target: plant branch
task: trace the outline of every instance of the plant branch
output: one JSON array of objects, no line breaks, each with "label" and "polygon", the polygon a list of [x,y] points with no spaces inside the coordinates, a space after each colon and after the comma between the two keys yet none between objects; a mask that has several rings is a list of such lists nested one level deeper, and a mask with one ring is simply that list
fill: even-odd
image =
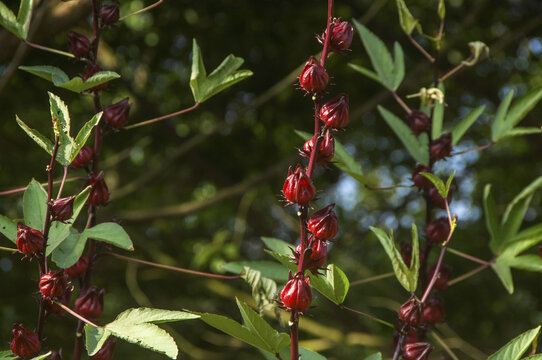
[{"label": "plant branch", "polygon": [[429,60],[429,62],[433,63],[436,61],[434,57],[429,54],[418,42],[416,42],[414,38],[413,38],[409,33],[408,38],[415,47]]},{"label": "plant branch", "polygon": [[390,273],[387,273],[370,277],[369,277],[365,279],[361,279],[356,281],[350,282],[350,287],[354,286],[368,283],[395,276],[393,272],[388,272]]},{"label": "plant branch", "polygon": [[442,76],[439,80],[441,82],[445,81],[448,78],[453,75],[458,71],[467,65],[466,64],[465,62],[468,62],[474,58],[474,56],[472,53],[471,55],[452,69]]},{"label": "plant branch", "polygon": [[61,180],[59,190],[57,195],[57,199],[61,199],[60,198],[62,194],[63,188],[66,181],[67,176],[68,172],[68,166],[64,166],[63,169],[64,169],[63,176]]},{"label": "plant branch", "polygon": [[491,263],[470,255],[451,248],[448,248],[448,251],[453,254],[458,256],[472,261],[483,265],[490,265]]},{"label": "plant branch", "polygon": [[[23,187],[17,188],[16,189],[8,190],[0,192],[0,196],[16,194],[22,192],[24,192],[27,188],[27,186]],[[85,178],[81,177],[75,177],[73,178],[69,178],[65,179],[65,182],[68,182],[81,180],[85,180]],[[62,182],[62,179],[58,180],[53,181],[53,184],[58,184]],[[48,185],[48,182],[44,182],[40,185],[44,186]]]},{"label": "plant branch", "polygon": [[75,317],[81,321],[94,327],[98,328],[102,328],[102,327],[98,325],[87,319],[73,310],[69,308],[69,307],[58,301],[54,301],[55,303],[67,312]]},{"label": "plant branch", "polygon": [[289,323],[291,338],[291,360],[299,360],[298,327],[298,325],[299,319],[298,314],[295,310],[291,312]]},{"label": "plant branch", "polygon": [[0,245],[0,251],[4,251],[17,253],[18,251],[19,250],[15,248],[1,247]]},{"label": "plant branch", "polygon": [[489,148],[495,144],[494,142],[493,142],[488,143],[488,144],[465,150],[460,152],[458,152],[451,154],[451,156],[455,156],[464,154],[477,151],[481,151],[486,149]]},{"label": "plant branch", "polygon": [[25,44],[33,48],[34,48],[49,52],[68,57],[72,58],[76,57],[71,53],[52,48],[40,45],[33,43],[28,40],[24,39],[22,39]]},{"label": "plant branch", "polygon": [[150,10],[160,5],[165,0],[160,0],[155,3],[151,5],[134,12],[120,18],[119,21],[122,21],[132,16],[140,14]]},{"label": "plant branch", "polygon": [[395,185],[387,187],[375,187],[367,185],[365,185],[365,188],[369,189],[367,190],[378,191],[393,190],[397,188],[411,188],[414,186],[412,185]]},{"label": "plant branch", "polygon": [[451,349],[444,341],[441,337],[438,336],[435,332],[431,332],[431,335],[440,345],[452,359],[453,360],[459,360],[459,359]]},{"label": "plant branch", "polygon": [[380,319],[373,316],[357,310],[348,307],[343,304],[337,305],[340,309],[348,311],[356,314],[361,316],[375,321],[388,327],[393,328],[394,328],[394,325],[386,321]]},{"label": "plant branch", "polygon": [[196,109],[200,106],[201,103],[197,102],[195,102],[193,106],[170,114],[155,118],[141,122],[128,126],[124,127],[124,130],[128,130],[139,127],[151,124],[160,121],[176,116],[189,112]]},{"label": "plant branch", "polygon": [[448,282],[448,286],[451,286],[464,280],[473,276],[482,271],[492,265],[490,264],[492,263],[486,263],[460,276],[453,279]]},{"label": "plant branch", "polygon": [[391,93],[394,98],[399,104],[406,112],[408,114],[410,114],[412,111],[408,105],[400,98],[396,92],[397,91],[391,91]]}]

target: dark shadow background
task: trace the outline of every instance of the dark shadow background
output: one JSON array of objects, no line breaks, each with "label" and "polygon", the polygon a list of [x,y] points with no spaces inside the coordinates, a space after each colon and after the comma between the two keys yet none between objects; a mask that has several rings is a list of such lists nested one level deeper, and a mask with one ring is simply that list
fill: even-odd
[{"label": "dark shadow background", "polygon": [[[296,89],[295,79],[307,58],[321,49],[315,38],[325,27],[326,1],[168,1],[150,12],[133,18],[104,33],[100,56],[104,68],[119,72],[123,78],[112,82],[101,98],[104,106],[129,96],[133,105],[129,123],[135,123],[190,106],[193,102],[189,86],[192,38],[197,38],[209,73],[230,52],[245,59],[244,67],[255,75],[205,103],[195,112],[150,126],[115,133],[105,139],[102,162],[113,201],[99,212],[99,220],[120,218],[135,243],[134,257],[203,271],[218,272],[227,261],[267,259],[260,236],[272,236],[294,243],[298,235],[294,210],[278,203],[283,180],[302,142],[292,130],[313,131],[312,100]],[[517,95],[542,84],[542,4],[535,0],[451,0],[447,3],[447,20],[440,66],[444,72],[469,55],[468,42],[480,40],[491,46],[491,58],[465,70],[446,82],[445,128],[482,103],[487,110],[455,150],[459,151],[489,142],[489,121],[506,90],[515,88]],[[76,95],[19,70],[9,75],[10,64],[59,66],[72,76],[82,72],[80,63],[35,49],[16,55],[17,40],[2,30],[0,34],[0,132],[0,191],[27,185],[32,177],[45,182],[47,157],[15,124],[15,113],[31,126],[46,132],[50,125],[47,91],[56,93],[69,104],[74,129],[92,117],[92,98]],[[418,192],[411,188],[382,192],[369,191],[333,167],[328,172],[317,171],[315,184],[322,192],[317,207],[336,201],[340,225],[338,241],[330,252],[329,261],[340,266],[352,281],[391,271],[389,261],[368,228],[373,225],[395,229],[397,239],[409,239],[412,221],[423,227],[424,207]],[[446,324],[438,327],[460,359],[484,359],[518,333],[542,323],[540,274],[514,271],[516,292],[509,296],[492,270],[487,270],[446,290]],[[458,186],[452,208],[460,222],[452,247],[487,260],[491,258],[481,203],[483,186],[491,182],[501,215],[507,203],[524,187],[542,173],[540,157],[542,148],[539,136],[510,138],[483,152],[454,157],[438,165],[442,177],[457,170]],[[357,33],[348,56],[331,56],[327,70],[332,77],[329,96],[343,91],[350,96],[351,118],[347,131],[336,135],[361,165],[371,185],[410,184],[409,176],[415,164],[376,111],[378,103],[403,117],[403,112],[381,86],[346,67],[348,62],[371,66]],[[233,296],[248,300],[251,288],[241,281],[222,282],[130,264],[117,259],[101,258],[92,282],[107,289],[104,324],[129,307],[145,306],[213,312],[240,319]],[[360,359],[376,351],[392,354],[392,332],[384,326],[342,311],[320,296],[315,294],[314,307],[301,332],[302,344],[332,359]],[[393,0],[336,1],[336,16],[362,21],[390,46],[397,40],[405,50],[407,74],[398,94],[403,97],[431,84],[432,67],[410,44],[401,29]],[[7,349],[12,322],[21,322],[33,328],[38,314],[36,261],[19,261],[20,255],[0,254],[0,349]],[[195,320],[169,326],[185,359],[260,359],[258,351]],[[64,50],[68,28],[90,35],[87,1],[47,1],[40,4],[44,14],[33,41]],[[395,310],[409,296],[393,278],[350,288],[347,305],[394,323]],[[50,343],[63,347],[66,359],[71,357],[76,320],[68,318],[49,318],[45,330]],[[429,34],[437,30],[436,1],[408,0],[407,4]],[[114,358],[159,359],[159,355],[120,341]],[[0,197],[0,213],[13,218],[21,217],[22,194]],[[477,265],[449,254],[445,257],[458,277]],[[536,194],[525,220],[525,228],[541,221],[540,195]],[[140,0],[121,0],[122,15],[146,5]],[[540,126],[540,105],[524,119],[523,126]],[[65,194],[78,192],[82,182],[69,182]],[[172,207],[174,214],[164,217],[160,210]],[[444,353],[438,345],[432,360]],[[418,100],[408,100],[410,107],[418,107]],[[16,11],[17,1],[6,2]],[[0,246],[11,246],[5,238]]]}]

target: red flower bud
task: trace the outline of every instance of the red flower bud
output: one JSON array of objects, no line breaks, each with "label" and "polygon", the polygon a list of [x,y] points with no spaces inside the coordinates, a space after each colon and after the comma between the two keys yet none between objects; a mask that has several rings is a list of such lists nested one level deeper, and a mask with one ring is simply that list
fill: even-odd
[{"label": "red flower bud", "polygon": [[290,166],[288,175],[283,186],[283,192],[284,196],[290,205],[296,203],[300,205],[304,205],[311,201],[315,193],[315,188],[311,180],[305,172],[302,166],[298,164],[294,172]]},{"label": "red flower bud", "polygon": [[34,256],[44,249],[45,245],[45,241],[42,233],[35,229],[29,227],[19,222],[17,225],[17,247],[21,253],[25,254],[25,257],[30,257]]},{"label": "red flower bud", "polygon": [[[341,22],[339,18],[334,18],[332,24],[332,34],[329,45],[331,50],[337,53],[342,54],[344,50],[348,50],[351,44],[353,35],[353,28],[351,24],[345,21]],[[326,37],[327,30],[325,30],[321,37],[317,37],[318,41],[322,44],[324,44]]]},{"label": "red flower bud", "polygon": [[[405,325],[405,323],[401,321],[397,321],[394,327],[398,330],[394,333],[394,347],[396,346],[398,341],[402,331],[404,333],[403,346],[406,344],[418,342],[418,334],[415,328]],[[408,331],[405,330],[408,329]]]},{"label": "red flower bud", "polygon": [[83,168],[85,167],[92,161],[93,157],[93,149],[89,146],[83,146],[73,161],[72,160],[71,166],[74,168]]},{"label": "red flower bud", "polygon": [[[446,204],[445,200],[439,193],[437,189],[433,185],[428,191],[427,195],[433,206],[439,208],[444,209],[446,208]],[[453,193],[455,189],[455,185],[453,184],[452,184],[449,191],[447,199],[448,204],[450,204],[452,196]]]},{"label": "red flower bud", "polygon": [[325,69],[317,60],[317,59],[311,56],[309,60],[306,64],[299,78],[300,86],[308,93],[317,93],[321,91],[326,88],[329,78],[327,73]]},{"label": "red flower bud", "polygon": [[413,296],[406,302],[400,307],[398,314],[399,318],[408,324],[414,327],[418,325],[422,317],[423,305]]},{"label": "red flower bud", "polygon": [[[331,135],[329,131],[326,131],[324,138],[320,142],[315,160],[316,163],[321,166],[326,167],[327,163],[334,157],[335,144],[333,136]],[[300,155],[309,159],[314,145],[314,137],[313,137],[304,143],[303,149],[299,150]]]},{"label": "red flower bud", "polygon": [[13,327],[10,342],[11,351],[16,355],[23,358],[27,358],[37,354],[41,348],[41,344],[38,336],[35,332],[30,330],[21,324],[14,324]]},{"label": "red flower bud", "polygon": [[[102,71],[102,68],[94,64],[90,63],[85,68],[82,76],[83,82],[85,82],[95,74]],[[107,81],[106,83],[101,84],[91,88],[86,91],[95,92],[100,91],[106,89],[108,85]]]},{"label": "red flower bud", "polygon": [[53,202],[52,209],[52,220],[65,221],[71,218],[73,214],[73,204],[76,196],[70,196],[70,197],[58,199]]},{"label": "red flower bud", "polygon": [[78,58],[86,56],[90,52],[91,48],[91,44],[89,39],[85,36],[74,31],[70,31],[67,35],[68,42],[69,48],[69,52],[73,54],[74,56]]},{"label": "red flower bud", "polygon": [[[448,282],[452,274],[452,268],[446,264],[442,264],[440,268],[439,274],[437,275],[437,279],[435,283],[433,288],[437,290],[444,290],[448,286]],[[434,274],[436,269],[436,265],[434,265],[428,270],[427,275],[427,282],[429,283]]]},{"label": "red flower bud", "polygon": [[102,347],[96,354],[89,358],[92,360],[108,360],[112,358],[117,341],[116,337],[110,336],[105,342]]},{"label": "red flower bud", "polygon": [[[312,250],[309,257],[304,257],[304,268],[310,270],[315,275],[319,269],[326,263],[327,259],[327,247],[325,242],[320,240],[316,240],[312,242]],[[302,248],[301,244],[298,244],[295,250],[297,254],[301,253]],[[300,255],[296,255],[296,257]]]},{"label": "red flower bud", "polygon": [[314,213],[311,217],[308,222],[308,228],[310,232],[316,236],[316,238],[323,240],[331,240],[337,234],[338,230],[338,222],[337,217],[333,209],[335,205],[334,203]]},{"label": "red flower bud", "polygon": [[431,169],[429,167],[422,165],[417,165],[412,175],[412,180],[414,184],[414,185],[420,189],[428,189],[432,187],[433,185],[431,181],[424,176],[420,174],[421,172],[432,173]]},{"label": "red flower bud", "polygon": [[[65,310],[57,304],[51,299],[45,299],[46,308],[48,313],[51,314],[58,314],[56,315],[64,314]],[[66,306],[69,306],[73,289],[70,285],[66,290],[60,297],[56,298],[56,301],[58,301]]]},{"label": "red flower bud", "polygon": [[431,297],[426,300],[424,305],[423,314],[423,322],[430,324],[435,324],[443,321],[445,316],[444,305],[443,299],[439,297]]},{"label": "red flower bud", "polygon": [[75,307],[77,311],[82,315],[89,318],[99,318],[102,313],[104,304],[103,299],[105,293],[105,289],[98,290],[98,288],[93,286],[86,290],[75,302]]},{"label": "red flower bud", "polygon": [[282,302],[286,308],[290,311],[295,310],[299,311],[303,311],[309,307],[312,301],[312,295],[310,287],[310,278],[304,278],[302,274],[297,274],[293,278],[290,272],[289,280],[281,291],[280,295]]},{"label": "red flower bud", "polygon": [[[408,243],[402,242],[400,244],[401,251],[400,249],[400,252],[403,260],[406,265],[410,268],[412,259],[412,245]],[[419,259],[420,263],[422,263],[424,259],[424,253],[420,248],[419,251]]]},{"label": "red flower bud", "polygon": [[59,297],[64,294],[68,286],[67,282],[67,278],[63,270],[58,270],[56,271],[51,271],[41,276],[39,284],[40,291],[45,298],[54,298]]},{"label": "red flower bud", "polygon": [[343,94],[339,94],[339,95],[330,100],[323,105],[320,110],[320,118],[327,126],[335,129],[339,129],[343,128],[347,125],[349,117],[349,99],[347,95]]},{"label": "red flower bud", "polygon": [[87,202],[92,205],[97,206],[104,205],[108,203],[109,197],[109,193],[108,188],[105,182],[103,172],[101,172],[96,176],[91,173],[88,180],[83,187],[83,189],[90,185],[91,185],[89,196]]},{"label": "red flower bud", "polygon": [[71,278],[77,278],[86,272],[86,271],[88,267],[88,258],[84,256],[81,256],[77,262],[73,265],[71,267],[67,268],[64,270],[67,275]]},{"label": "red flower bud", "polygon": [[130,98],[126,98],[121,101],[117,103],[110,105],[105,108],[103,113],[104,117],[107,122],[113,129],[118,130],[122,128],[127,122],[131,104],[128,103],[129,99]]},{"label": "red flower bud", "polygon": [[439,160],[449,156],[452,150],[452,137],[451,133],[447,133],[442,135],[437,139],[431,142],[430,149],[430,155],[431,159],[435,160]]},{"label": "red flower bud", "polygon": [[404,345],[402,351],[402,355],[405,360],[427,360],[429,355],[433,348],[430,343],[420,342],[412,343]]},{"label": "red flower bud", "polygon": [[445,241],[450,231],[450,228],[448,218],[442,217],[432,221],[427,225],[426,232],[427,239],[433,243],[439,244]]},{"label": "red flower bud", "polygon": [[99,15],[102,25],[110,26],[116,23],[119,19],[119,6],[116,2],[112,4],[108,5],[103,5],[99,12]]},{"label": "red flower bud", "polygon": [[417,135],[427,130],[430,122],[428,116],[423,112],[419,110],[412,110],[407,116],[407,121],[413,133]]}]

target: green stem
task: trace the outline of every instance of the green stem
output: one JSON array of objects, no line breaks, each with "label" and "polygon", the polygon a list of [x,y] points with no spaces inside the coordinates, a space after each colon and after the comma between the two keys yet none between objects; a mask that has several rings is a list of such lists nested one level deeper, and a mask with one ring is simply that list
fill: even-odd
[{"label": "green stem", "polygon": [[370,277],[365,279],[361,279],[350,283],[350,287],[363,284],[372,282],[387,278],[392,277],[394,276],[394,272],[390,272],[388,273],[387,273]]},{"label": "green stem", "polygon": [[119,21],[122,21],[132,16],[140,14],[150,10],[155,7],[159,6],[165,0],[160,0],[155,3],[151,5],[134,12],[120,18]]}]

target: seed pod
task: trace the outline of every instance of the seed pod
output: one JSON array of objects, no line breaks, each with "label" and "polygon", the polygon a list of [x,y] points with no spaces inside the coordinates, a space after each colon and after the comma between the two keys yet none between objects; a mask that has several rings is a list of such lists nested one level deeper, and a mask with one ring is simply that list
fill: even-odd
[{"label": "seed pod", "polygon": [[[46,309],[48,314],[53,314],[60,315],[65,313],[65,310],[51,299],[45,299]],[[56,298],[56,300],[66,306],[69,306],[73,289],[70,285],[68,287],[64,293],[60,297]]]},{"label": "seed pod", "polygon": [[[330,50],[335,52],[339,54],[343,54],[347,50],[348,50],[351,44],[353,36],[353,28],[351,24],[345,21],[341,22],[341,18],[334,18],[332,22],[332,27],[330,43]],[[317,40],[323,45],[326,39],[327,28],[323,33],[322,36],[318,36]]]},{"label": "seed pod", "polygon": [[[444,199],[439,193],[435,186],[433,186],[428,190],[427,195],[432,205],[439,208],[444,209],[446,208],[446,203]],[[453,184],[452,184],[449,191],[447,199],[448,204],[450,204],[451,203],[452,195],[455,189],[455,185]]]},{"label": "seed pod", "polygon": [[30,330],[21,324],[14,324],[13,327],[10,340],[10,346],[12,353],[22,358],[26,358],[31,357],[37,354],[41,348],[41,344],[38,336],[35,332]]},{"label": "seed pod", "polygon": [[39,231],[23,224],[19,222],[17,225],[17,245],[18,249],[21,253],[25,254],[25,257],[31,257],[37,255],[45,246],[45,242],[43,234]]},{"label": "seed pod", "polygon": [[121,101],[117,103],[110,105],[105,108],[103,113],[104,117],[107,122],[113,129],[118,130],[122,128],[127,122],[131,104],[129,104],[129,98],[126,98]]},{"label": "seed pod", "polygon": [[93,286],[86,290],[75,302],[75,307],[77,311],[84,316],[90,318],[99,318],[102,313],[104,304],[103,298],[105,293],[105,289],[98,290],[98,288]]},{"label": "seed pod", "polygon": [[116,337],[110,336],[105,342],[102,347],[96,354],[89,358],[92,360],[108,360],[112,358],[117,341]]},{"label": "seed pod", "polygon": [[432,142],[430,146],[430,155],[431,159],[436,160],[443,159],[451,154],[452,150],[452,137],[451,133],[447,133],[442,135],[437,139]]},{"label": "seed pod", "polygon": [[87,202],[88,203],[94,206],[101,206],[106,205],[109,199],[109,191],[104,179],[104,175],[102,170],[97,176],[91,173],[88,180],[83,187],[83,189],[90,185],[91,185],[89,196]]},{"label": "seed pod", "polygon": [[309,307],[312,301],[312,295],[310,287],[310,280],[308,277],[306,278],[301,274],[297,274],[293,278],[290,272],[289,280],[285,286],[280,293],[280,297],[284,306],[290,311],[294,310],[299,311],[303,311]]},{"label": "seed pod", "polygon": [[[446,264],[443,263],[440,268],[440,270],[433,288],[437,290],[443,290],[447,288],[448,284],[448,282],[452,274],[452,268]],[[428,270],[427,274],[427,278],[428,284],[434,274],[436,269],[436,264],[429,269]]]},{"label": "seed pod", "polygon": [[422,317],[423,306],[414,295],[411,298],[400,307],[398,314],[399,318],[408,324],[414,327],[418,325]]},{"label": "seed pod", "polygon": [[443,299],[440,297],[432,296],[427,299],[424,305],[423,314],[423,322],[430,324],[435,324],[443,321],[445,316],[444,305]]},{"label": "seed pod", "polygon": [[449,222],[447,218],[442,217],[432,221],[427,225],[426,230],[426,235],[428,240],[434,244],[438,244],[444,242],[447,238],[449,234],[450,230]]},{"label": "seed pod", "polygon": [[412,110],[407,116],[407,121],[409,124],[410,128],[414,134],[418,135],[423,132],[427,130],[430,122],[428,116],[423,112],[419,110]]},{"label": "seed pod", "polygon": [[420,189],[428,189],[432,187],[433,185],[431,181],[427,178],[419,173],[422,173],[420,172],[432,173],[431,169],[429,167],[419,164],[421,165],[417,165],[412,174],[412,178],[411,178],[415,186],[419,188]]},{"label": "seed pod", "polygon": [[339,94],[339,95],[335,97],[327,102],[321,107],[319,115],[322,121],[329,127],[336,129],[340,129],[344,128],[347,124],[349,119],[349,99],[347,95],[343,94]]},{"label": "seed pod", "polygon": [[[334,139],[329,130],[325,132],[324,138],[320,142],[315,160],[316,164],[317,164],[323,167],[326,167],[328,163],[334,156],[335,147],[335,143]],[[303,149],[299,150],[300,155],[307,158],[310,158],[312,150],[314,146],[314,137],[305,142]]]},{"label": "seed pod", "polygon": [[312,56],[306,64],[299,78],[300,86],[308,93],[316,93],[320,92],[326,88],[329,78],[327,73],[325,69],[317,60],[317,59]]},{"label": "seed pod", "polygon": [[[312,242],[312,249],[308,258],[306,256],[304,259],[304,268],[310,270],[315,275],[321,267],[326,263],[327,259],[327,246],[325,242],[326,241],[316,240]],[[297,254],[295,259],[299,262],[299,258],[302,248],[301,244],[298,244],[295,250]],[[310,238],[309,241],[310,244]]]},{"label": "seed pod", "polygon": [[78,58],[86,56],[90,52],[91,48],[91,44],[89,39],[85,36],[74,31],[70,31],[67,35],[68,42],[69,48],[69,52],[73,54],[74,56]]},{"label": "seed pod", "polygon": [[337,217],[333,209],[335,205],[334,203],[314,213],[311,217],[308,222],[308,228],[311,233],[319,239],[324,240],[330,240],[334,238],[338,231],[338,222]]},{"label": "seed pod", "polygon": [[84,145],[81,149],[71,164],[72,167],[77,169],[86,167],[92,160],[93,158],[93,149],[89,146]]},{"label": "seed pod", "polygon": [[112,4],[108,5],[103,5],[99,11],[99,15],[102,25],[109,26],[110,26],[116,23],[119,19],[119,6],[116,2]]},{"label": "seed pod", "polygon": [[88,267],[88,258],[84,256],[81,256],[75,264],[68,268],[64,270],[67,275],[71,278],[77,278],[86,272],[86,271]]},{"label": "seed pod", "polygon": [[283,186],[283,194],[290,205],[296,203],[300,205],[304,205],[311,201],[316,191],[314,186],[311,180],[306,173],[301,165],[296,166],[295,173],[290,166],[288,175]]},{"label": "seed pod", "polygon": [[52,219],[59,221],[65,221],[71,218],[73,214],[73,206],[76,196],[71,196],[64,198],[58,199],[53,202],[52,209]]},{"label": "seed pod", "polygon": [[433,349],[432,345],[428,343],[424,342],[419,342],[415,343],[410,343],[403,346],[402,351],[402,355],[405,360],[427,360],[430,353]]},{"label": "seed pod", "polygon": [[64,294],[68,286],[67,282],[67,278],[63,270],[58,270],[56,271],[51,271],[47,273],[42,275],[40,279],[39,286],[41,294],[46,298],[54,298],[59,297]]}]

